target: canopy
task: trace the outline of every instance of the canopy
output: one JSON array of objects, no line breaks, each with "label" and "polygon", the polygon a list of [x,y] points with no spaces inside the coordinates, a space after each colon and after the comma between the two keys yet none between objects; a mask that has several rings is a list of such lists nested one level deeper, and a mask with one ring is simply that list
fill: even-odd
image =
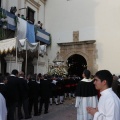
[{"label": "canopy", "polygon": [[16,45],[18,50],[18,51],[27,50],[32,51],[30,52],[34,52],[38,50],[39,54],[44,54],[46,51],[46,45],[39,45],[39,43],[30,43],[26,40],[28,39],[24,39],[18,40],[15,38],[10,38],[12,39],[1,40],[0,43],[0,54],[4,53],[11,52],[11,51],[16,49]]},{"label": "canopy", "polygon": [[1,40],[0,43],[0,54],[10,52],[16,48],[16,38],[12,38],[12,39]]}]

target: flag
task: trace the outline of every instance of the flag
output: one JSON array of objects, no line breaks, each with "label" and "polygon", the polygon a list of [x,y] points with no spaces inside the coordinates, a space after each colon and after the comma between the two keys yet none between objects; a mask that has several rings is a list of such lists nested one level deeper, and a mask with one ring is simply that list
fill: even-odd
[{"label": "flag", "polygon": [[45,30],[38,28],[37,27],[36,39],[47,44],[50,44],[50,34],[45,31]]},{"label": "flag", "polygon": [[[15,22],[16,16],[13,14],[1,8],[0,9],[0,13],[2,18],[4,15],[4,19],[7,20],[7,28],[12,30],[16,30],[16,26]],[[0,25],[2,25],[2,22],[0,20]]]},{"label": "flag", "polygon": [[27,38],[27,40],[31,43],[35,43],[35,38],[34,25],[29,23],[26,21],[18,17],[17,30],[17,38],[19,39],[23,39]]},{"label": "flag", "polygon": [[15,22],[16,16],[13,14],[7,11],[5,11],[7,18],[7,28],[12,30],[16,30],[16,26]]}]

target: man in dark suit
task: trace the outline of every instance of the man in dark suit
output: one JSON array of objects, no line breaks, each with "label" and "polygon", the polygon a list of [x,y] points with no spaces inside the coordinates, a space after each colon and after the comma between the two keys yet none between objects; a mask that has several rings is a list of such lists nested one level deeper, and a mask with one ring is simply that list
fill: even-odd
[{"label": "man in dark suit", "polygon": [[39,85],[36,81],[36,75],[32,75],[34,76],[31,76],[31,79],[28,84],[29,88],[29,113],[31,116],[32,109],[34,105],[34,116],[38,116],[38,104],[39,90]]},{"label": "man in dark suit", "polygon": [[27,80],[24,79],[24,72],[20,71],[22,72],[19,72],[19,79],[20,93],[20,98],[18,104],[18,117],[19,119],[23,118],[22,111],[21,110],[22,105],[23,107],[25,117],[25,119],[31,118],[30,114],[29,116],[28,107],[28,87]]},{"label": "man in dark suit", "polygon": [[6,96],[6,101],[8,113],[7,118],[7,120],[15,120],[14,116],[15,110],[19,97],[19,86],[18,75],[18,71],[15,69],[14,69],[11,74],[8,78],[8,80],[6,86],[7,91]]},{"label": "man in dark suit", "polygon": [[47,76],[45,76],[41,79],[40,86],[40,98],[41,96],[40,100],[40,104],[39,113],[41,114],[43,105],[43,103],[45,107],[44,114],[47,114],[48,112],[49,103],[50,95],[50,83],[51,81],[47,79]]}]

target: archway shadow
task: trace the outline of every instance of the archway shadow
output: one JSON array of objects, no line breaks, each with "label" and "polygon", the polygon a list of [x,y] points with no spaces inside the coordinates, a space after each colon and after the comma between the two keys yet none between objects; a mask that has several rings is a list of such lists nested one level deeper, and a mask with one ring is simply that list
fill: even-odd
[{"label": "archway shadow", "polygon": [[68,68],[68,75],[76,75],[81,77],[82,79],[82,74],[85,69],[87,69],[87,63],[84,57],[80,55],[76,54],[75,54],[71,56],[70,56],[67,61],[69,62],[67,62]]}]

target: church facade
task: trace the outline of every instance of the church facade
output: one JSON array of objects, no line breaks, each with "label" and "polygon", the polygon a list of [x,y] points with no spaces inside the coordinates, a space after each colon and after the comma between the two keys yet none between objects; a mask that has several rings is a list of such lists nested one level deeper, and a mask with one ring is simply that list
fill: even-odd
[{"label": "church facade", "polygon": [[[87,68],[94,74],[97,70],[106,69],[110,70],[114,74],[119,74],[120,72],[119,68],[120,68],[119,60],[120,58],[119,50],[120,36],[119,32],[120,30],[120,1],[118,0],[61,0],[21,0],[23,1],[17,0],[9,0],[9,2],[2,0],[1,4],[4,9],[9,10],[12,5],[16,6],[18,10],[16,13],[22,14],[26,17],[29,12],[34,17],[36,23],[40,20],[43,24],[43,28],[48,31],[51,35],[51,44],[47,46],[47,55],[39,58],[39,72],[43,74],[48,72],[50,65],[51,67],[58,51],[63,60],[62,62],[68,71],[69,74],[78,74],[82,74],[82,71]],[[32,64],[34,64],[34,73],[36,73],[36,58],[33,60],[32,58]],[[30,12],[25,11],[27,10]]]},{"label": "church facade", "polygon": [[[119,52],[120,36],[119,31],[120,33],[120,13],[119,15],[120,9],[120,1],[118,0],[64,0],[54,0],[50,1],[48,0],[46,3],[45,15],[46,29],[48,29],[52,35],[52,42],[50,50],[48,56],[54,58],[55,56],[55,50],[61,51],[60,52],[64,59],[65,63],[66,63],[68,58],[73,55],[76,54],[83,56],[86,61],[85,65],[87,65],[87,68],[91,70],[93,74],[97,71],[95,70],[107,69],[111,71],[112,73],[116,74],[120,74],[120,69],[119,71],[120,66],[119,62],[120,56]],[[92,44],[86,44],[88,40]],[[91,42],[95,40],[94,44]]]}]

